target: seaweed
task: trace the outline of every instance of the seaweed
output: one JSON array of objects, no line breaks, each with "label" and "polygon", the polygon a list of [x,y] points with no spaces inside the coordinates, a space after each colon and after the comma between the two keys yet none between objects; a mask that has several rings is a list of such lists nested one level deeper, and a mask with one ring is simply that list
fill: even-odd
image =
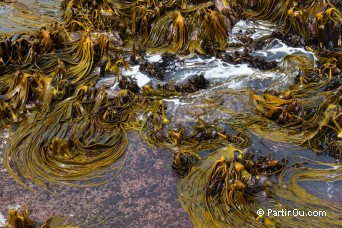
[{"label": "seaweed", "polygon": [[260,0],[249,2],[241,1],[244,5],[251,9],[245,13],[260,20],[266,20],[275,23],[287,33],[299,35],[299,42],[302,43],[301,39],[305,40],[307,44],[318,46],[318,48],[324,48],[333,49],[339,47],[341,44],[341,18],[339,10],[329,1],[325,1],[321,0],[317,1],[307,1],[299,3],[291,0],[285,1],[267,1]]},{"label": "seaweed", "polygon": [[182,84],[173,84],[167,83],[162,85],[158,84],[157,89],[159,90],[172,92],[172,91],[176,92],[187,93],[193,93],[199,91],[200,89],[204,89],[208,87],[209,83],[209,81],[205,78],[203,74],[199,75],[195,75],[191,77],[188,79],[188,83]]},{"label": "seaweed", "polygon": [[29,213],[27,209],[26,209],[19,213],[18,212],[17,210],[11,209],[9,213],[9,217],[8,222],[9,227],[17,228],[21,227],[30,228],[34,228],[35,226],[35,222],[31,219],[29,217]]},{"label": "seaweed", "polygon": [[144,59],[142,59],[139,69],[140,71],[145,73],[150,77],[156,78],[160,80],[164,80],[165,74],[175,68],[175,61],[177,60],[177,56],[173,54],[166,52],[162,54],[162,61],[160,62],[155,62],[151,63]]},{"label": "seaweed", "polygon": [[275,60],[270,61],[265,59],[261,57],[255,56],[250,55],[250,50],[246,48],[242,51],[236,51],[231,55],[225,52],[220,53],[216,53],[216,56],[221,59],[225,62],[236,65],[237,64],[247,63],[249,67],[250,67],[262,70],[271,70],[276,68],[278,64]]},{"label": "seaweed", "polygon": [[[194,224],[198,227],[221,227],[229,225],[237,226],[238,225],[252,225],[255,227],[265,227],[264,223],[257,221],[258,215],[256,214],[257,208],[263,207],[254,196],[258,192],[264,188],[257,188],[256,173],[261,172],[260,165],[256,165],[254,160],[250,160],[253,156],[238,149],[231,145],[227,145],[226,147],[222,147],[213,152],[207,157],[196,164],[185,178],[181,180],[178,186],[179,197],[183,208],[189,213]],[[260,161],[256,164],[275,163],[280,165],[276,167],[272,165],[261,166],[263,170],[271,170],[273,166],[272,174],[281,172],[286,163],[281,165],[278,161],[268,160],[266,161]],[[270,220],[269,224],[278,224],[280,223]]]},{"label": "seaweed", "polygon": [[[340,206],[319,199],[305,191],[298,183],[305,180],[316,181],[340,181],[340,165],[308,160],[291,164],[286,158],[275,160],[271,155],[256,157],[250,152],[251,133],[273,141],[289,143],[333,156],[339,162],[342,156],[341,71],[341,4],[336,1],[266,1],[262,0],[248,1],[241,0],[216,2],[210,1],[113,1],[63,0],[61,6],[63,17],[61,21],[43,27],[34,34],[4,35],[0,37],[0,124],[13,126],[14,132],[11,138],[11,143],[4,155],[4,163],[7,171],[16,182],[32,190],[43,189],[51,192],[60,185],[91,187],[103,184],[114,178],[124,165],[129,142],[128,131],[138,131],[148,146],[167,149],[173,153],[172,168],[183,177],[178,186],[179,199],[184,209],[197,227],[256,226],[304,226],[308,221],[323,227],[341,225]],[[292,84],[284,91],[267,91],[260,93],[251,90],[235,91],[219,87],[212,89],[212,97],[202,97],[201,90],[209,88],[213,85],[202,75],[194,75],[181,85],[170,82],[154,85],[147,84],[140,89],[135,78],[121,75],[121,68],[129,69],[130,65],[139,65],[139,69],[150,77],[165,81],[168,72],[173,70],[180,61],[179,56],[194,54],[215,56],[230,64],[246,63],[250,66],[262,70],[272,70],[295,76]],[[315,51],[318,57],[316,62],[308,57],[297,54],[287,55],[280,63],[249,54],[251,49],[260,49],[270,38],[279,38],[294,46],[300,46]],[[228,33],[240,17],[266,20],[276,24],[277,30],[269,36],[254,40],[247,34],[240,34],[241,44],[229,44]],[[295,208],[304,210],[326,208],[330,214],[325,218],[302,218],[258,216],[257,209]],[[193,105],[202,108],[200,113],[191,109],[188,113],[197,123],[174,124],[167,99],[176,99],[200,102]],[[20,213],[10,210],[9,225],[15,227],[33,227],[34,223],[28,216],[28,209]],[[107,76],[114,77],[114,82],[118,82],[120,90],[110,93],[96,85],[99,79]],[[239,105],[248,107],[248,111],[241,113],[224,106],[231,95],[240,96]],[[145,59],[145,52],[163,52],[161,61],[152,63]],[[63,226],[64,218],[52,217],[42,227]],[[226,53],[227,47],[241,45],[244,49],[230,54]],[[215,110],[228,115],[223,117],[211,115]],[[308,165],[321,165],[327,168],[318,169]]]}]

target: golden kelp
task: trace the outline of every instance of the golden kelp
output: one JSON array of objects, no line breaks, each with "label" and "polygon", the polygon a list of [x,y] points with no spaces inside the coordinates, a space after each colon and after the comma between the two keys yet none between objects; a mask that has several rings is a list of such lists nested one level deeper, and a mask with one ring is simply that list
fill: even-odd
[{"label": "golden kelp", "polygon": [[31,219],[29,217],[29,213],[27,209],[24,210],[20,213],[17,212],[19,211],[12,209],[11,209],[9,213],[9,215],[8,224],[9,228],[14,228],[21,227],[34,228],[35,226],[35,222]]},{"label": "golden kelp", "polygon": [[[198,227],[212,227],[239,226],[252,225],[256,227],[264,227],[264,224],[256,221],[257,217],[256,211],[262,207],[253,195],[262,190],[263,186],[258,190],[256,177],[258,170],[258,166],[249,155],[231,145],[220,148],[203,160],[198,162],[190,171],[188,175],[179,183],[178,189],[181,205],[189,213],[194,224]],[[264,166],[266,173],[273,168],[275,173],[279,172],[286,163],[282,163],[278,161],[268,160],[268,166]]]},{"label": "golden kelp", "polygon": [[[51,182],[68,185],[91,186],[105,182],[112,178],[106,176],[107,180],[102,178],[108,170],[104,168],[109,166],[119,160],[125,151],[128,145],[128,140],[125,129],[121,124],[129,120],[131,109],[133,107],[134,97],[130,97],[129,94],[121,96],[111,99],[107,99],[105,91],[100,91],[92,96],[85,86],[77,91],[74,97],[71,97],[61,102],[49,113],[42,116],[38,113],[33,113],[21,125],[12,138],[12,143],[10,149],[6,152],[5,159],[6,167],[10,173],[19,183],[24,184],[21,178],[24,177],[29,179],[44,188],[47,183]],[[110,170],[120,169],[121,165],[111,166]],[[91,183],[92,179],[100,179],[100,183]],[[21,153],[24,149],[27,153]],[[12,161],[10,158],[18,158]]]},{"label": "golden kelp", "polygon": [[303,186],[303,183],[307,182],[336,182],[341,181],[341,172],[342,168],[341,164],[320,162],[304,158],[298,158],[303,160],[285,168],[279,177],[279,185],[275,185],[273,190],[278,202],[276,208],[279,210],[284,209],[291,210],[296,209],[303,212],[307,215],[308,211],[319,213],[319,212],[324,212],[315,216],[309,216],[303,217],[302,215],[294,217],[283,217],[279,218],[279,221],[286,226],[306,227],[308,223],[317,225],[319,227],[333,227],[340,226],[342,218],[340,211],[342,210],[341,206],[334,203],[323,200],[316,196],[312,191],[308,192]]},{"label": "golden kelp", "polygon": [[[309,97],[296,99],[294,90],[292,99],[282,99],[268,94],[264,94],[264,98],[258,95],[252,95],[251,98],[255,101],[255,106],[260,115],[254,117],[248,128],[254,131],[261,136],[275,141],[284,142],[290,142],[301,145],[306,145],[314,150],[319,151],[324,150],[323,144],[326,143],[326,139],[320,137],[327,134],[332,129],[339,134],[339,124],[334,121],[340,111],[339,103],[340,101],[340,97],[339,90],[332,92],[324,92],[316,94],[312,97]],[[318,138],[325,141],[317,143]],[[335,138],[336,136],[331,137]]]},{"label": "golden kelp", "polygon": [[219,49],[224,49],[228,42],[228,38],[227,34],[229,30],[236,21],[236,14],[234,9],[239,6],[233,1],[224,5],[220,8],[216,8],[214,3],[210,1],[206,2],[202,1],[183,1],[179,3],[176,1],[136,1],[116,2],[104,0],[95,2],[91,4],[87,1],[63,1],[62,5],[64,26],[70,31],[83,30],[89,28],[94,29],[111,31],[115,30],[119,32],[120,36],[128,39],[124,42],[135,43],[135,42],[143,44],[152,49],[167,50],[174,52],[196,51],[202,54],[210,50]]},{"label": "golden kelp", "polygon": [[341,46],[341,42],[342,32],[341,27],[342,19],[339,11],[329,0],[305,1],[298,2],[298,1],[291,0],[275,1],[277,0],[267,1],[260,0],[251,2],[242,0],[238,2],[251,9],[246,14],[260,20],[266,20],[275,23],[281,28],[285,29],[286,32],[298,34],[306,40],[306,45],[315,45],[322,49],[324,47],[329,49],[333,49]]},{"label": "golden kelp", "polygon": [[[245,1],[241,0],[220,2],[206,1],[112,1],[64,0],[62,4],[63,18],[60,22],[44,27],[37,33],[29,35],[4,36],[0,38],[0,123],[16,126],[10,145],[4,156],[4,163],[9,174],[21,185],[28,186],[31,181],[39,187],[50,191],[56,184],[89,187],[102,184],[114,178],[124,163],[126,150],[129,145],[128,130],[137,130],[148,145],[167,149],[173,152],[173,168],[186,176],[178,186],[179,195],[182,206],[190,215],[194,224],[199,227],[254,226],[258,227],[287,225],[298,226],[313,221],[321,227],[341,225],[340,207],[316,198],[298,185],[301,180],[340,181],[340,165],[327,164],[309,160],[287,167],[287,160],[274,160],[271,156],[255,158],[247,151],[251,141],[248,130],[264,138],[310,148],[315,151],[328,151],[339,160],[342,153],[342,134],[341,85],[339,81],[341,60],[338,53],[331,50],[341,47],[341,13],[328,1]],[[140,70],[163,81],[168,66],[177,59],[175,53],[184,55],[195,52],[201,54],[210,53],[231,64],[248,63],[261,69],[273,69],[294,77],[293,85],[283,91],[232,91],[222,88],[212,90],[213,97],[203,97],[200,112],[188,110],[188,114],[198,122],[185,125],[173,125],[165,99],[193,99],[193,93],[210,86],[203,76],[195,76],[183,84],[164,83],[156,86],[146,85],[140,90],[133,77],[122,77],[119,70],[140,63]],[[228,34],[242,10],[247,9],[248,16],[272,22],[287,33],[300,35],[300,43],[312,46],[319,56],[317,63],[306,56],[295,54],[286,56],[280,64],[252,56],[247,47],[241,52],[235,52],[233,57],[225,53],[228,43]],[[306,210],[318,210],[325,208],[330,214],[325,218],[305,218],[258,216],[257,209],[271,209],[296,208]],[[122,89],[111,95],[96,86],[99,79],[109,75],[113,77]],[[152,51],[170,51],[162,55],[162,64],[150,64],[144,57],[146,49]],[[229,109],[224,105],[232,94],[240,97],[238,105],[248,110],[243,113]],[[11,210],[13,217],[11,223],[28,223],[27,211],[22,216]],[[248,39],[243,45],[256,46],[274,35],[255,41]],[[326,165],[328,169],[305,168],[306,163],[313,165]],[[46,225],[62,224],[59,218],[47,220]],[[223,117],[211,115],[218,111],[228,115]],[[210,122],[200,118],[205,115],[210,115]],[[310,23],[311,18],[315,20],[315,24]]]},{"label": "golden kelp", "polygon": [[[298,185],[298,181],[337,181],[341,179],[340,165],[310,161],[310,163],[329,166],[325,169],[318,169],[304,167],[305,163],[299,163],[284,169],[287,161],[279,161],[266,158],[260,158],[256,161],[248,154],[231,146],[218,149],[206,158],[196,163],[185,178],[179,183],[178,190],[180,199],[183,209],[187,211],[196,227],[218,227],[235,226],[272,227],[286,226],[305,227],[309,224],[314,224],[321,227],[331,227],[340,225],[342,217],[340,213],[341,207],[319,199],[306,191]],[[319,216],[302,216],[302,213],[308,213],[308,211],[322,211],[327,213]],[[278,183],[273,183],[269,177],[280,173]],[[300,216],[288,215],[287,211],[296,210],[301,211]],[[290,182],[284,180],[284,176],[292,172]],[[278,211],[286,212],[284,216],[277,215]],[[258,213],[263,209],[264,215]]]}]

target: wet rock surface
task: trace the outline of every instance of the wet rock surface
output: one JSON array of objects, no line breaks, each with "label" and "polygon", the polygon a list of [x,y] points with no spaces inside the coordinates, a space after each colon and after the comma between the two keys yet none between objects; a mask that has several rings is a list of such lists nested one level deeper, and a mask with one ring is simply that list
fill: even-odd
[{"label": "wet rock surface", "polygon": [[[39,191],[33,192],[25,188],[18,185],[7,173],[4,169],[3,163],[0,163],[0,168],[1,172],[0,179],[0,212],[6,217],[10,208],[27,206],[31,214],[31,218],[41,224],[48,218],[54,215],[70,217],[70,221],[81,224],[85,223],[92,224],[103,222],[99,227],[193,227],[187,215],[182,209],[178,200],[177,187],[180,178],[173,173],[171,165],[172,154],[166,151],[150,149],[141,143],[140,137],[136,132],[130,135],[130,147],[127,153],[127,159],[121,171],[115,179],[101,186],[90,188],[62,187],[53,194],[45,191]],[[0,156],[3,157],[3,148],[0,147]],[[1,138],[2,143],[5,138]],[[2,137],[7,134],[3,133]]]},{"label": "wet rock surface", "polygon": [[[151,149],[143,144],[138,133],[130,133],[129,149],[122,159],[127,159],[120,173],[107,183],[98,187],[88,188],[78,188],[61,186],[58,190],[51,188],[51,192],[42,191],[32,192],[25,188],[18,185],[8,174],[3,166],[2,159],[5,148],[5,140],[8,136],[8,132],[4,131],[0,140],[0,161],[0,228],[2,219],[1,215],[7,216],[9,209],[27,206],[33,217],[40,225],[51,215],[67,216],[72,223],[88,225],[97,224],[101,227],[192,227],[189,217],[181,207],[178,200],[177,185],[181,179],[171,170],[172,154],[168,151],[157,149]],[[196,56],[192,59],[184,59],[171,55],[163,55],[159,61],[146,60],[139,65],[132,66],[128,76],[119,82],[119,88],[138,92],[144,84],[141,77],[142,73],[151,81],[160,81],[164,82],[170,79],[187,84],[167,84],[159,89],[174,91],[193,92],[204,89],[209,100],[215,100],[214,92],[220,92],[220,86],[224,90],[228,88],[237,89],[244,88],[262,91],[270,86],[271,81],[279,81],[283,84],[290,82],[289,77],[283,80],[280,74],[273,72],[261,72],[272,70],[289,54],[304,54],[311,58],[316,58],[312,53],[303,49],[303,41],[296,35],[288,36],[280,31],[271,32],[267,30],[275,39],[270,42],[259,42],[254,50],[242,49],[235,51],[223,52],[221,58],[204,58]],[[172,125],[188,125],[196,122],[198,115],[209,122],[213,119],[225,120],[230,118],[231,114],[226,110],[232,110],[239,113],[249,112],[249,107],[241,104],[241,99],[248,100],[248,95],[230,95],[220,100],[221,110],[209,111],[211,106],[205,103],[201,93],[196,93],[191,101],[176,99],[165,99],[167,116],[173,118]],[[281,159],[285,157],[295,162],[292,157],[299,154],[307,158],[316,159],[326,162],[336,162],[326,154],[317,155],[310,150],[297,150],[261,139],[253,138],[251,148],[264,156],[271,154],[276,158]],[[307,191],[324,200],[342,205],[341,200],[338,193],[342,191],[342,182],[307,182],[303,181],[302,185]],[[34,23],[40,22],[43,17],[50,14],[59,17],[55,13],[53,1],[43,1],[50,4],[36,19],[34,14],[28,22],[32,21],[33,26],[25,24],[29,31],[36,29]],[[241,41],[246,44],[257,38],[253,32],[245,31],[242,35],[247,34]],[[107,78],[102,83],[107,88],[114,87],[116,80]],[[140,74],[135,78],[129,78],[133,71],[138,72],[140,68]],[[30,2],[33,8],[39,7],[40,1]],[[23,1],[19,1],[7,7],[15,7]],[[341,84],[337,80],[333,87],[337,87]],[[208,89],[208,84],[218,87]],[[8,32],[14,32],[9,28],[3,28]],[[245,23],[240,23],[240,27],[246,27]],[[284,86],[276,85],[275,90]],[[225,26],[232,26],[225,22]],[[191,78],[194,74],[198,78]],[[48,9],[51,2],[51,11]],[[59,5],[59,1],[54,2]]]},{"label": "wet rock surface", "polygon": [[60,18],[60,7],[61,1],[59,0],[55,1],[51,0],[15,0],[11,1],[0,1],[0,34],[7,33],[31,33],[35,32],[45,25],[58,21]]}]

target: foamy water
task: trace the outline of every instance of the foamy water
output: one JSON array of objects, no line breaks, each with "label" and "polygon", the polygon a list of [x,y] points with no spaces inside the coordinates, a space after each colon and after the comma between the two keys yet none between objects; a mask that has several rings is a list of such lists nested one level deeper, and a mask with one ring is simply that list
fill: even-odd
[{"label": "foamy water", "polygon": [[[202,74],[210,81],[226,81],[227,87],[231,89],[241,89],[250,88],[256,90],[265,90],[269,88],[275,89],[288,86],[295,75],[287,75],[279,70],[262,71],[248,66],[248,64],[230,64],[225,62],[220,59],[213,57],[208,58],[196,55],[186,57],[181,57],[176,63],[176,68],[166,73],[164,82],[170,80],[175,83],[185,83],[190,76]],[[252,51],[249,55],[263,57],[268,60],[274,60],[280,63],[287,55],[296,54],[301,54],[309,57],[315,60],[316,58],[314,53],[301,48],[290,47],[278,39],[275,39],[270,41],[266,47],[262,50]],[[251,38],[260,38],[269,35],[274,30],[271,25],[265,24],[259,24],[243,21],[239,21],[230,34],[230,42],[239,42],[236,38],[239,34],[240,29],[242,32],[249,31],[255,31],[251,34]],[[139,70],[139,65],[130,67],[128,70],[122,70],[122,75],[128,76],[132,76],[137,79],[138,85],[141,87],[148,83],[154,82],[157,83],[162,83],[155,78],[150,78],[144,73]],[[161,54],[147,54],[145,58],[150,62],[162,62]],[[245,48],[231,48],[226,52],[231,53],[235,51],[241,51]],[[117,83],[111,89],[117,89]]]}]

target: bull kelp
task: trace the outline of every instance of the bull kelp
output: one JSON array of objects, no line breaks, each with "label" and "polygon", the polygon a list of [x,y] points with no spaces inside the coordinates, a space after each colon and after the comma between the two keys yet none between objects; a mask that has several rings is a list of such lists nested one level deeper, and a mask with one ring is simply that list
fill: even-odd
[{"label": "bull kelp", "polygon": [[[130,143],[129,131],[137,131],[147,146],[162,148],[172,153],[172,168],[182,179],[178,186],[179,201],[196,227],[252,226],[257,227],[305,227],[307,223],[319,227],[334,227],[342,225],[342,206],[319,198],[301,186],[301,182],[341,182],[342,136],[341,84],[342,50],[342,27],[341,5],[340,1],[268,1],[264,0],[248,1],[242,0],[218,1],[159,1],[63,0],[61,5],[62,19],[29,33],[0,35],[0,122],[2,127],[10,127],[13,131],[11,142],[4,155],[4,163],[7,171],[17,183],[32,190],[44,190],[52,193],[64,186],[88,188],[104,184],[115,178],[125,164]],[[167,77],[167,73],[184,64],[184,58],[195,55],[215,57],[228,64],[246,64],[261,71],[277,72],[293,79],[290,86],[275,86],[258,90],[251,89],[233,90],[223,84],[216,84],[199,74],[194,74],[181,84]],[[315,58],[296,53],[287,55],[279,62],[256,55],[251,51],[262,49],[273,39],[314,52]],[[239,31],[238,42],[232,42],[228,34],[239,19],[266,21],[273,24],[273,34],[255,38]],[[258,136],[299,150],[297,156],[289,157],[282,155],[261,155],[252,147]],[[286,210],[313,211],[326,211],[325,216],[307,217],[261,215],[257,210],[274,211]],[[20,213],[16,210],[10,210],[9,227],[34,227],[35,223],[29,218],[27,209]],[[137,67],[155,81],[139,87],[137,78],[130,75],[123,76],[122,71]],[[335,164],[301,157],[302,148],[307,148],[318,154],[327,154],[337,160]],[[66,217],[50,217],[42,227],[67,227]],[[103,78],[113,78],[119,89],[109,89],[99,83]],[[177,105],[172,105],[170,101],[185,102],[187,108],[182,117],[177,116]],[[162,53],[160,62],[150,62],[146,56],[150,53]],[[78,220],[76,226],[88,226]],[[233,106],[232,101],[237,101],[238,108]]]}]

